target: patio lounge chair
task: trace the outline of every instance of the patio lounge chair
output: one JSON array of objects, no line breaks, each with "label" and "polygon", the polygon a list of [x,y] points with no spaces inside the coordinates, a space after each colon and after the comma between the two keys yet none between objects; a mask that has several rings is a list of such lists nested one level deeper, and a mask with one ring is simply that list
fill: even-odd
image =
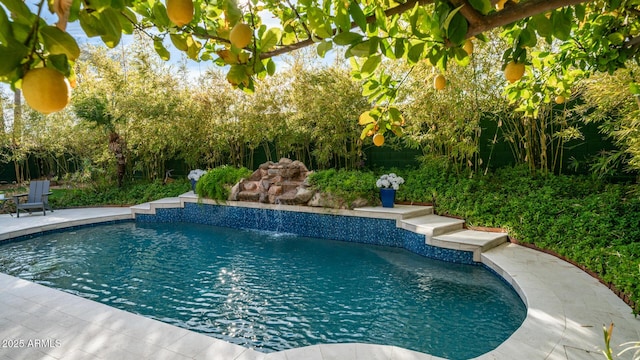
[{"label": "patio lounge chair", "polygon": [[[30,189],[28,194],[23,194],[13,195],[16,206],[16,213],[18,218],[19,216],[20,210],[27,210],[30,214],[32,209],[42,209],[44,215],[46,216],[46,210],[52,211],[48,203],[48,197],[51,193],[49,192],[50,182],[49,180],[42,181],[30,181]],[[21,197],[28,197],[26,202],[20,203]]]}]

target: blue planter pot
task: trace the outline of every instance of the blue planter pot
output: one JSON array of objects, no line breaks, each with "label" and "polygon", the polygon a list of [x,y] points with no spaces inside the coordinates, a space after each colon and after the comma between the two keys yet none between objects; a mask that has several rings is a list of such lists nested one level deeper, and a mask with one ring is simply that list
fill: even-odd
[{"label": "blue planter pot", "polygon": [[393,208],[394,206],[395,198],[396,194],[396,190],[389,188],[380,188],[380,198],[382,203],[382,207],[389,208]]},{"label": "blue planter pot", "polygon": [[192,179],[190,179],[192,189],[195,194],[196,192],[196,187],[197,181]]}]

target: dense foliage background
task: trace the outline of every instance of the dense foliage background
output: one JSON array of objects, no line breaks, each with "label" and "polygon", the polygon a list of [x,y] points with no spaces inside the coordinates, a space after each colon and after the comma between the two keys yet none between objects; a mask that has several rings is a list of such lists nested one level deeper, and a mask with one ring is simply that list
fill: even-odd
[{"label": "dense foliage background", "polygon": [[[253,96],[233,89],[219,72],[205,69],[198,78],[186,68],[161,62],[143,42],[112,51],[88,47],[77,64],[77,87],[74,91],[73,104],[65,111],[45,116],[34,112],[1,90],[0,153],[0,180],[21,182],[33,177],[47,177],[70,181],[136,179],[162,180],[170,169],[175,176],[185,176],[190,169],[212,167],[226,164],[254,169],[262,162],[287,157],[299,159],[314,169],[340,168],[357,169],[374,167],[371,138],[361,140],[358,116],[371,106],[361,92],[361,83],[353,80],[345,63],[317,63],[303,52],[287,57],[280,76],[266,78]],[[406,121],[401,139],[386,133],[385,149],[400,149],[416,165],[413,154],[442,155],[459,169],[470,168],[482,172],[498,166],[526,164],[531,171],[538,170],[548,173],[591,173],[604,176],[620,176],[630,169],[632,178],[640,167],[640,129],[637,98],[629,90],[629,85],[638,80],[639,68],[635,63],[610,75],[595,75],[566,90],[568,100],[562,104],[553,103],[554,89],[535,83],[544,80],[536,78],[504,90],[505,81],[496,66],[500,61],[499,38],[486,43],[478,42],[469,66],[450,66],[447,75],[447,89],[438,92],[431,86],[435,69],[425,62],[410,66],[397,62],[380,65],[405,81],[399,85],[396,105],[403,113]],[[538,99],[535,116],[528,113],[533,95]]]}]

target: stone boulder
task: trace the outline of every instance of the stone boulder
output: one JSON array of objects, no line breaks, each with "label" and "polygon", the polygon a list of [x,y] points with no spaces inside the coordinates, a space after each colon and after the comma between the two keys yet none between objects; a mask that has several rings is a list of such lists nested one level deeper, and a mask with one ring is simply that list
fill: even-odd
[{"label": "stone boulder", "polygon": [[283,158],[276,163],[270,161],[262,164],[247,179],[243,179],[233,187],[228,200],[239,201],[249,201],[274,204],[279,204],[300,205],[305,204],[313,197],[314,191],[310,189],[307,177],[311,172],[301,161],[292,161],[291,159]]}]

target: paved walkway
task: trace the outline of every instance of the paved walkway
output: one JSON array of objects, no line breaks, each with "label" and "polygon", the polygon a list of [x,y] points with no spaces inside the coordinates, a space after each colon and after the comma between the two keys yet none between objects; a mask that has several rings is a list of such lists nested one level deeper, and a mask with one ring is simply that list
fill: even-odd
[{"label": "paved walkway", "polygon": [[[340,344],[318,345],[275,353],[265,354],[123,311],[98,303],[0,273],[0,359],[209,359],[320,360],[339,359],[344,360],[367,359],[428,360],[436,357],[391,346],[359,344]],[[603,345],[602,326],[615,323],[612,344],[617,352],[621,343],[640,340],[640,319],[634,318],[629,307],[599,282],[575,267],[552,256],[512,244],[504,244],[480,254],[482,261],[499,273],[516,288],[528,306],[527,317],[521,327],[502,345],[477,359],[603,359],[600,349]],[[57,210],[44,216],[40,214],[24,215],[18,219],[0,214],[0,240],[67,226],[132,218],[132,208],[100,208],[87,209]],[[159,202],[144,209],[169,206]]]}]

